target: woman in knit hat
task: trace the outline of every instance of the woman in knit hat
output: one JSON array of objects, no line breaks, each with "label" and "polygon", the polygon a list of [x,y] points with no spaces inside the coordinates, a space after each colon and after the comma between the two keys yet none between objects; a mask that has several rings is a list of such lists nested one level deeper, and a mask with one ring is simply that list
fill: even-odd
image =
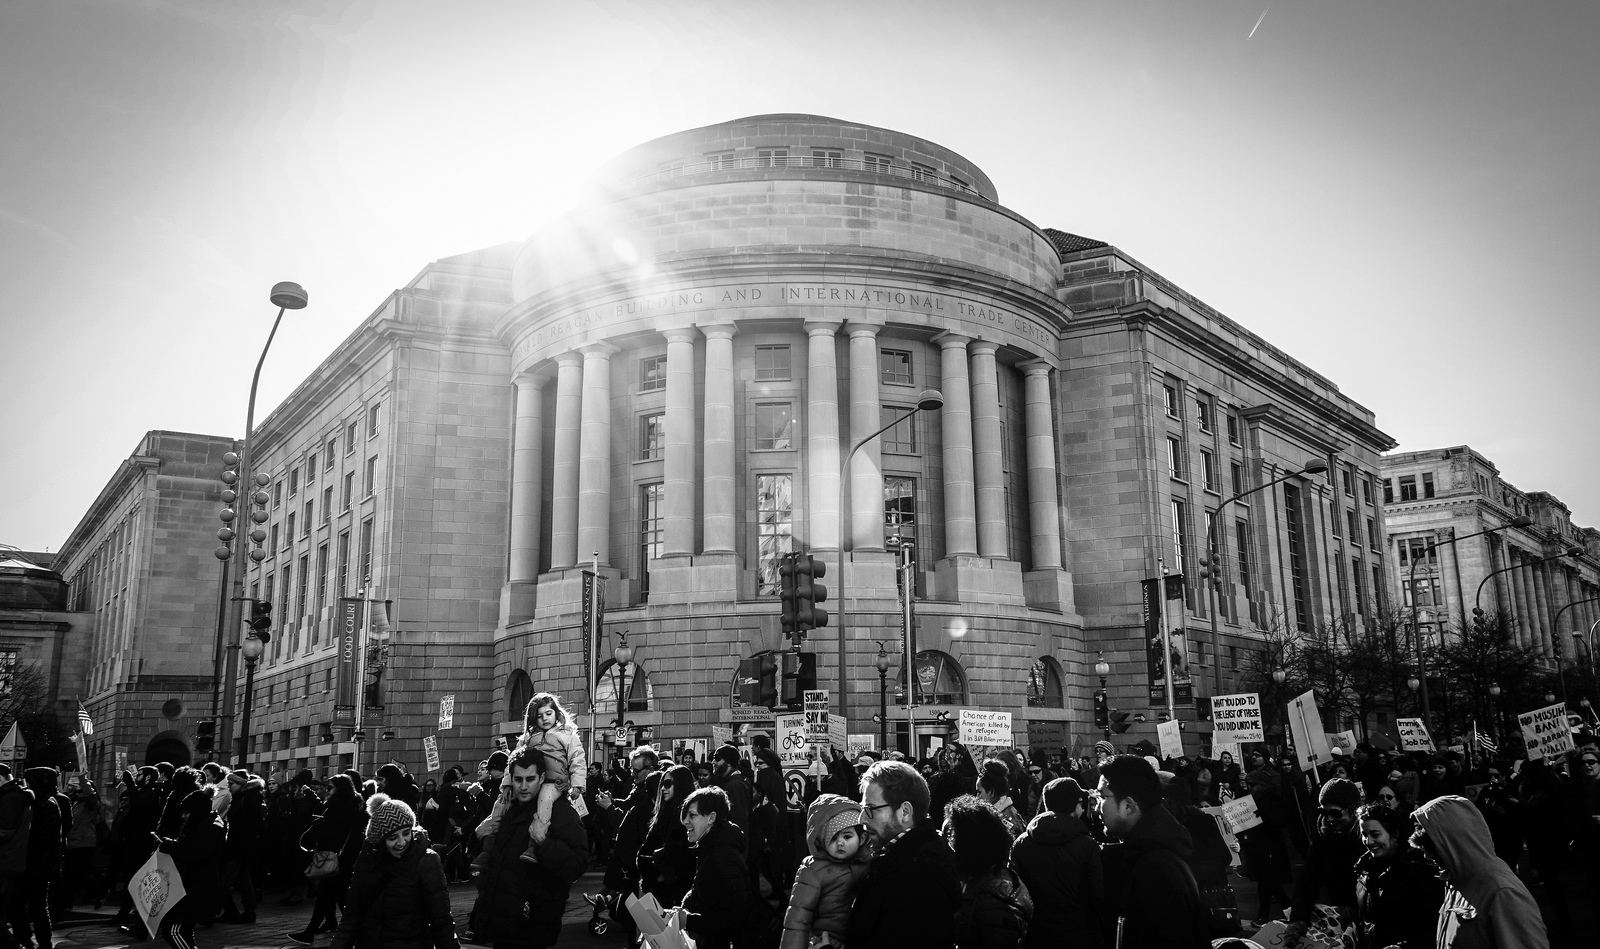
[{"label": "woman in knit hat", "polygon": [[332,940],[332,949],[459,949],[447,886],[439,856],[430,849],[426,832],[417,826],[416,815],[408,804],[378,792],[367,803],[369,816],[364,845],[356,862],[343,918]]}]

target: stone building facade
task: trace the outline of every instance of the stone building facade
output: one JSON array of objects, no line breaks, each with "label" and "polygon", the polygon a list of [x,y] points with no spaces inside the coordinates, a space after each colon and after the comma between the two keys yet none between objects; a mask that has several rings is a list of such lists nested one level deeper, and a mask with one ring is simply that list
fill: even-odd
[{"label": "stone building facade", "polygon": [[[1589,640],[1574,641],[1573,631],[1589,636],[1600,616],[1600,529],[1573,525],[1568,507],[1548,492],[1523,492],[1503,478],[1495,463],[1467,445],[1386,455],[1381,464],[1390,544],[1391,586],[1406,609],[1416,602],[1421,626],[1446,634],[1470,623],[1474,607],[1512,617],[1519,644],[1535,649],[1547,662],[1582,660]],[[1507,525],[1524,515],[1534,522],[1525,527]]]}]

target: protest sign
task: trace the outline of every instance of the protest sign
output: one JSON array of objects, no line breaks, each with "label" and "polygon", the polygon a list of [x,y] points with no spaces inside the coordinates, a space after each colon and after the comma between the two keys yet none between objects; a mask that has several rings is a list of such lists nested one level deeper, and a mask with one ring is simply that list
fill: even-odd
[{"label": "protest sign", "polygon": [[1433,752],[1435,747],[1426,727],[1421,718],[1396,718],[1396,724],[1400,739],[1401,751],[1406,752],[1420,751],[1425,752]]},{"label": "protest sign", "polygon": [[834,750],[841,753],[848,747],[849,739],[847,733],[847,720],[843,715],[831,714],[828,720],[828,731],[827,740]]},{"label": "protest sign", "polygon": [[1568,721],[1565,702],[1553,705],[1527,713],[1519,713],[1518,718],[1524,740],[1528,760],[1537,760],[1556,756],[1571,750],[1575,747]]},{"label": "protest sign", "polygon": [[1011,713],[980,710],[964,709],[960,711],[958,740],[963,744],[968,745],[1010,747],[1012,743],[1012,728]]},{"label": "protest sign", "polygon": [[1325,737],[1331,749],[1338,748],[1344,755],[1353,755],[1357,742],[1354,732],[1348,730],[1337,733],[1325,733]]},{"label": "protest sign", "polygon": [[781,763],[784,768],[804,768],[807,762],[806,753],[809,747],[806,735],[806,714],[802,712],[775,716],[775,749],[779,754]]},{"label": "protest sign", "polygon": [[1217,696],[1212,697],[1213,742],[1236,745],[1241,743],[1264,741],[1264,727],[1258,692]]},{"label": "protest sign", "polygon": [[719,724],[711,724],[711,740],[713,749],[725,744],[732,744],[733,730],[731,726]]},{"label": "protest sign", "polygon": [[172,856],[157,849],[133,875],[127,886],[135,907],[148,932],[152,934],[159,932],[162,918],[186,896],[186,888]]},{"label": "protest sign", "polygon": [[1160,754],[1164,758],[1177,758],[1183,756],[1183,749],[1181,727],[1180,723],[1176,720],[1158,723],[1157,730]]},{"label": "protest sign", "polygon": [[845,747],[849,758],[852,762],[863,751],[869,751],[876,750],[877,735],[873,733],[853,733],[848,735]]},{"label": "protest sign", "polygon": [[453,716],[456,698],[454,694],[448,694],[441,697],[439,703],[438,730],[447,730],[453,728]]},{"label": "protest sign", "polygon": [[804,712],[806,723],[806,737],[808,742],[813,745],[827,742],[829,729],[828,690],[805,690],[803,694]]},{"label": "protest sign", "polygon": [[441,763],[436,736],[426,736],[423,740],[423,746],[426,758],[426,771],[431,772],[439,771]]},{"label": "protest sign", "polygon": [[1258,826],[1262,823],[1252,795],[1245,795],[1226,802],[1222,805],[1223,816],[1232,831],[1236,834]]},{"label": "protest sign", "polygon": [[1309,690],[1289,703],[1288,714],[1295,751],[1302,770],[1310,771],[1320,764],[1326,764],[1331,757],[1331,753],[1316,704],[1314,690]]}]

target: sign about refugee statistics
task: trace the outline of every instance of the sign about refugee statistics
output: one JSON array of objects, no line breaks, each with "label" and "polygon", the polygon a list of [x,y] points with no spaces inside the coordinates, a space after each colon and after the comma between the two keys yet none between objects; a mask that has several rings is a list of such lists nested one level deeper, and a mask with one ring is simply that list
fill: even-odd
[{"label": "sign about refugee statistics", "polygon": [[1551,706],[1518,715],[1528,760],[1536,760],[1555,756],[1571,750],[1575,747],[1567,717],[1565,703],[1558,703]]},{"label": "sign about refugee statistics", "polygon": [[1236,745],[1247,742],[1261,742],[1265,740],[1262,714],[1258,693],[1237,694],[1216,696],[1212,700],[1213,742]]},{"label": "sign about refugee statistics", "polygon": [[964,709],[960,711],[958,740],[966,745],[997,746],[1010,747],[1013,741],[1011,713],[994,711]]},{"label": "sign about refugee statistics", "polygon": [[1407,752],[1419,751],[1426,752],[1433,752],[1435,747],[1426,727],[1421,718],[1397,718],[1396,723],[1402,751]]}]

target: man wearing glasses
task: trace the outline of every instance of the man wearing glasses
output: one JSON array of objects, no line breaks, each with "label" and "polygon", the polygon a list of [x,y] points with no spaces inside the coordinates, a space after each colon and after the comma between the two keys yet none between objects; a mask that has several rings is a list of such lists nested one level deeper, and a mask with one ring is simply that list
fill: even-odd
[{"label": "man wearing glasses", "polygon": [[928,818],[930,795],[926,781],[911,765],[896,761],[879,761],[864,773],[860,815],[876,843],[876,853],[857,891],[849,925],[850,945],[880,949],[952,949],[954,942],[954,912],[961,899],[955,868],[955,854]]},{"label": "man wearing glasses", "polygon": [[[1310,843],[1302,873],[1295,887],[1290,921],[1285,936],[1285,945],[1292,946],[1298,943],[1308,928],[1314,905],[1320,902],[1335,906],[1348,915],[1353,913],[1356,901],[1354,864],[1364,851],[1356,819],[1356,810],[1362,803],[1361,792],[1352,781],[1335,777],[1324,784],[1318,795],[1317,829]],[[1327,899],[1318,899],[1325,889]]]}]

